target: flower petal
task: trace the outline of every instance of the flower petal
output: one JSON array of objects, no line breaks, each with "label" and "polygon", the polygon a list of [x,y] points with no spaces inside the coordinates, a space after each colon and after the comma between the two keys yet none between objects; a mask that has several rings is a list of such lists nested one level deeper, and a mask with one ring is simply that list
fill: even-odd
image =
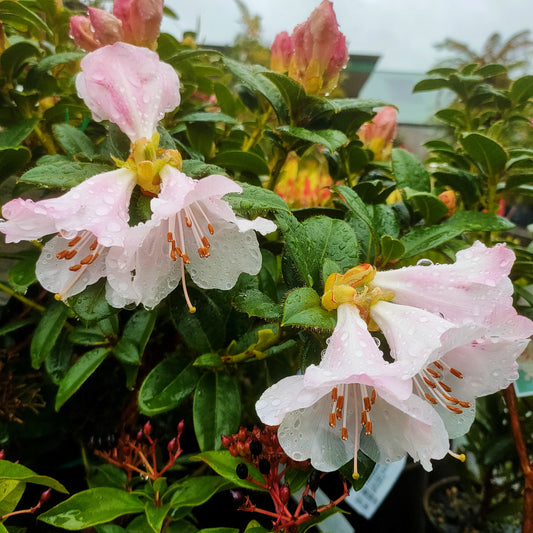
[{"label": "flower petal", "polygon": [[79,95],[91,110],[95,121],[109,120],[117,125],[133,142],[141,138],[151,138],[156,129],[158,121],[162,119],[165,113],[173,110],[180,104],[179,78],[171,66],[160,61],[157,54],[143,47],[138,47],[122,42],[118,42],[98,49],[84,57],[81,62],[81,70],[76,79],[76,87]]},{"label": "flower petal", "polygon": [[473,322],[480,323],[497,308],[510,308],[512,304],[511,297],[513,290],[508,276],[515,257],[513,252],[504,245],[497,245],[489,249],[477,241],[471,248],[458,252],[456,263],[449,265],[414,266],[389,271],[377,272],[372,284],[395,293],[392,302],[422,308],[433,313],[441,313],[445,319],[458,324]]}]

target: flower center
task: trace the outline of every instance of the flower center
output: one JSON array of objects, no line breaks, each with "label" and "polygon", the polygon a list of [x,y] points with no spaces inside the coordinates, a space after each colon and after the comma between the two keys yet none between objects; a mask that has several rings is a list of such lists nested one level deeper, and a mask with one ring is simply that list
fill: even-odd
[{"label": "flower center", "polygon": [[453,389],[449,380],[445,381],[445,373],[451,374],[456,379],[463,379],[462,373],[458,370],[445,364],[444,362],[435,361],[430,365],[425,368],[414,377],[415,388],[419,395],[434,405],[440,405],[455,414],[461,414],[464,408],[470,408],[472,403],[463,401],[452,395]]},{"label": "flower center", "polygon": [[[75,273],[61,292],[55,295],[55,300],[63,300],[68,297],[68,294],[72,288],[78,281],[89,266],[95,262],[100,255],[104,247],[98,243],[97,238],[90,231],[81,231],[75,237],[68,241],[66,248],[56,254],[56,259],[66,261],[69,265],[68,270]],[[57,235],[62,238],[61,233]]]},{"label": "flower center", "polygon": [[337,421],[341,422],[341,436],[342,440],[348,440],[348,430],[347,426],[348,404],[353,410],[353,416],[355,417],[354,432],[354,469],[352,477],[356,480],[359,476],[357,469],[357,454],[359,447],[359,426],[364,427],[365,435],[372,435],[372,430],[371,409],[376,399],[376,392],[373,387],[362,384],[351,383],[353,384],[340,384],[332,389],[331,395],[332,407],[329,417],[329,426],[333,428],[337,426]]},{"label": "flower center", "polygon": [[169,256],[174,262],[179,258],[181,261],[182,284],[186,301],[190,312],[194,313],[196,309],[190,301],[186,287],[184,265],[190,263],[186,241],[190,242],[191,240],[195,243],[198,254],[200,258],[208,258],[210,255],[210,243],[206,236],[205,228],[211,236],[215,232],[214,228],[201,205],[200,202],[194,202],[185,208],[177,212],[175,216],[169,218],[168,223],[167,240],[169,244]]}]

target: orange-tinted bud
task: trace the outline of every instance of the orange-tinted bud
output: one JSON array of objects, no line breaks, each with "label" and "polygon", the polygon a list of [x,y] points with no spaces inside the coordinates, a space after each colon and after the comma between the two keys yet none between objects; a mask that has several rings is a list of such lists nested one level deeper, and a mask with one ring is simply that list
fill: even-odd
[{"label": "orange-tinted bud", "polygon": [[456,199],[455,194],[452,190],[447,190],[438,195],[438,198],[446,205],[448,209],[448,214],[443,218],[448,218],[455,213],[456,207]]},{"label": "orange-tinted bud", "polygon": [[395,108],[391,106],[385,106],[375,115],[371,122],[363,125],[358,132],[359,137],[366,147],[373,152],[375,161],[383,161],[389,159],[392,151],[392,144],[396,135],[397,125],[397,112]]}]

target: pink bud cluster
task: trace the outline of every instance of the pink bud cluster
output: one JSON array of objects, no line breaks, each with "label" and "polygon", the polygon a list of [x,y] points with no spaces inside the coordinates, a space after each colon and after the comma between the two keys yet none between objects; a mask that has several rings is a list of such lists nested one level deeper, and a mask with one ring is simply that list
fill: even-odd
[{"label": "pink bud cluster", "polygon": [[152,49],[156,49],[156,41],[159,34],[163,11],[164,0],[115,0],[112,13],[96,8],[88,8],[88,16],[75,16],[70,19],[70,32],[76,44],[87,51],[92,51],[103,46],[113,44],[119,41],[126,42],[138,46],[143,46]]},{"label": "pink bud cluster", "polygon": [[336,87],[341,69],[345,67],[349,59],[345,36],[339,30],[332,2],[328,0],[324,0],[311,14],[307,21],[298,25],[290,36],[287,32],[281,32],[275,38],[271,48],[271,69],[280,72],[288,72],[289,76],[302,84],[308,93],[312,94],[327,95]]}]

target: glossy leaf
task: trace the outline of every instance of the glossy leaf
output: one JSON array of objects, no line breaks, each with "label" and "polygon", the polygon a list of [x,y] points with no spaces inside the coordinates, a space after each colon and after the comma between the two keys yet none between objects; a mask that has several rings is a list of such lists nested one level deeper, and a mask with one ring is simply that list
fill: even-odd
[{"label": "glossy leaf", "polygon": [[88,286],[85,290],[80,293],[68,298],[68,304],[81,319],[88,322],[100,320],[104,319],[118,312],[108,304],[105,298],[105,281],[100,279],[97,283]]},{"label": "glossy leaf", "polygon": [[216,476],[199,476],[188,478],[171,487],[174,492],[170,502],[170,507],[174,509],[182,507],[196,507],[206,502],[216,493],[232,486],[233,484],[224,478]]},{"label": "glossy leaf", "polygon": [[114,355],[122,362],[127,364],[140,365],[145,348],[155,325],[157,315],[157,311],[139,310],[131,316],[124,329],[122,336],[113,350]]},{"label": "glossy leaf", "polygon": [[195,390],[193,406],[193,417],[195,433],[201,450],[216,450],[221,448],[220,436],[231,434],[237,431],[239,424],[241,412],[241,400],[238,386],[234,378],[224,373],[207,372],[199,381]]},{"label": "glossy leaf", "polygon": [[83,132],[79,129],[74,127],[69,124],[55,124],[53,127],[54,135],[66,152],[69,155],[73,156],[77,154],[83,154],[84,156],[91,157],[95,155],[95,150],[91,139]]},{"label": "glossy leaf", "polygon": [[245,152],[234,150],[220,152],[210,161],[214,164],[226,168],[238,171],[245,171],[250,172],[259,176],[269,174],[269,168],[265,160],[258,155],[252,152]]},{"label": "glossy leaf", "polygon": [[392,167],[397,185],[399,189],[409,188],[415,191],[426,192],[431,192],[429,175],[424,166],[413,154],[402,149],[393,149],[392,154]]},{"label": "glossy leaf", "polygon": [[281,318],[282,314],[282,306],[271,299],[271,298],[261,291],[257,289],[250,289],[235,296],[234,300],[234,304],[238,310],[248,314],[248,316],[255,316],[263,318],[266,320],[276,320]]},{"label": "glossy leaf", "polygon": [[276,131],[281,132],[282,136],[291,137],[324,146],[333,153],[335,151],[348,142],[348,139],[344,133],[340,131],[332,129],[324,130],[318,130],[312,131],[301,127],[291,126],[279,126]]},{"label": "glossy leaf", "polygon": [[165,412],[175,408],[179,405],[192,393],[195,388],[200,375],[199,369],[193,367],[185,357],[171,357],[164,360],[154,367],[142,383],[139,393],[139,411],[143,414],[151,416]]},{"label": "glossy leaf", "polygon": [[123,490],[107,487],[100,487],[80,492],[49,510],[38,516],[39,520],[56,527],[69,530],[79,530],[108,522],[122,515],[143,512],[145,506],[136,496]]},{"label": "glossy leaf", "polygon": [[62,493],[68,494],[68,490],[60,483],[54,479],[50,477],[36,474],[34,471],[22,465],[5,460],[0,460],[0,480],[14,480],[26,483],[31,483],[48,487]]},{"label": "glossy leaf", "polygon": [[314,328],[322,330],[333,330],[336,324],[336,317],[335,313],[328,311],[321,306],[320,297],[312,288],[304,287],[292,291],[288,294],[284,304],[284,309],[282,322],[282,326],[292,326]]},{"label": "glossy leaf", "polygon": [[463,136],[460,143],[468,154],[487,176],[492,177],[499,177],[505,169],[508,157],[506,152],[500,144],[487,136],[477,133],[470,133]]},{"label": "glossy leaf", "polygon": [[106,358],[111,348],[104,347],[100,347],[92,350],[81,356],[72,366],[61,381],[57,393],[55,403],[56,412],[83,384],[95,371]]},{"label": "glossy leaf", "polygon": [[269,212],[274,211],[282,211],[289,212],[289,209],[285,201],[278,195],[272,191],[259,187],[245,183],[237,183],[243,188],[242,193],[230,193],[224,196],[224,200],[228,202],[232,208],[240,214],[246,216],[251,216],[264,215]]}]

